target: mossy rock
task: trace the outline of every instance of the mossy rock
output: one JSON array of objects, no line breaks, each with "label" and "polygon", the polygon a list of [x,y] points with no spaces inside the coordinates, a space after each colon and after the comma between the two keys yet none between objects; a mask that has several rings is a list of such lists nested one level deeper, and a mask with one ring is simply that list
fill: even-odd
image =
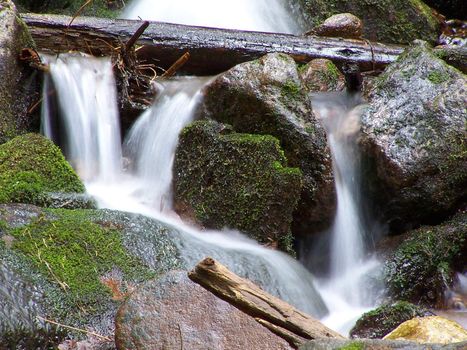
[{"label": "mossy rock", "polygon": [[388,223],[392,233],[402,232],[422,224],[435,224],[443,221],[463,206],[467,198],[467,156],[465,98],[467,91],[467,76],[437,57],[427,43],[418,41],[407,50],[376,79],[374,86],[368,95],[370,102],[362,117],[362,134],[360,141],[372,170],[369,174],[368,181],[373,202],[379,207],[382,219]]},{"label": "mossy rock", "polygon": [[409,233],[410,238],[402,243],[391,258],[386,262],[385,267],[386,280],[389,293],[393,298],[410,301],[414,303],[440,307],[444,302],[444,290],[452,284],[452,279],[455,271],[462,271],[467,265],[467,213],[463,212],[457,215],[451,220],[439,226],[423,227]]},{"label": "mossy rock", "polygon": [[368,39],[380,42],[406,44],[411,42],[416,39],[422,39],[433,43],[437,40],[440,29],[440,24],[432,12],[432,10],[420,0],[309,0],[300,0],[299,3],[303,10],[304,22],[311,28],[321,24],[324,20],[333,15],[340,13],[351,13],[360,18],[363,22],[363,36]]},{"label": "mossy rock", "polygon": [[[86,2],[82,0],[15,0],[20,10],[25,12],[48,13],[74,16],[83,5]],[[80,13],[83,16],[89,16],[113,18],[117,17],[125,4],[123,0],[115,0],[111,1],[107,0],[94,0],[84,7]]]},{"label": "mossy rock", "polygon": [[192,212],[197,221],[210,228],[219,228],[228,227],[241,230],[263,243],[279,242],[281,249],[291,251],[290,224],[292,220],[292,213],[299,199],[302,182],[302,175],[299,169],[287,167],[287,161],[277,139],[268,135],[237,134],[228,126],[212,121],[196,121],[185,128],[181,134],[174,165],[174,186],[178,209]]},{"label": "mossy rock", "polygon": [[407,302],[401,301],[396,302],[397,303],[383,305],[362,315],[357,321],[355,325],[350,332],[350,336],[353,338],[359,338],[380,339],[393,330],[399,325],[404,322],[418,316],[421,317],[433,314],[428,310]]},{"label": "mossy rock", "polygon": [[[31,206],[0,206],[0,280],[6,288],[0,302],[0,340],[8,334],[37,331],[37,337],[47,331],[45,323],[38,321],[36,315],[68,325],[85,329],[89,327],[106,336],[112,331],[115,314],[120,300],[138,283],[155,277],[170,270],[182,267],[169,228],[153,220],[136,215],[103,210],[83,210],[41,209]],[[151,254],[146,254],[145,249],[149,249]]]},{"label": "mossy rock", "polygon": [[[299,70],[292,57],[284,54],[275,53],[266,55],[257,60],[242,63],[219,75],[205,87],[205,95],[198,111],[200,117],[231,125],[236,132],[253,134],[272,135],[278,139],[290,166],[299,168],[303,174],[303,186],[300,201],[295,211],[292,225],[294,234],[309,234],[328,227],[334,215],[335,203],[331,156],[327,144],[325,130],[314,115],[309,96],[309,92],[335,88],[339,79],[339,74],[332,63],[320,67],[302,66]],[[321,79],[315,79],[318,74],[328,81],[324,84]]]},{"label": "mossy rock", "polygon": [[299,350],[384,350],[459,350],[463,350],[467,347],[467,342],[448,344],[419,344],[413,341],[401,340],[362,339],[356,340],[318,339],[309,341],[300,346],[299,345]]},{"label": "mossy rock", "polygon": [[17,137],[0,146],[0,203],[12,202],[41,204],[45,200],[46,192],[84,192],[84,186],[74,171],[62,155],[61,150],[49,140],[38,134],[26,134]]},{"label": "mossy rock", "polygon": [[33,105],[40,99],[41,87],[39,76],[35,70],[20,62],[18,58],[20,53],[23,48],[34,48],[35,45],[28,31],[27,27],[17,14],[15,6],[11,0],[0,0],[0,75],[2,78],[0,82],[0,144],[5,142],[16,136],[38,128],[39,122],[38,108],[35,113],[30,110]]}]

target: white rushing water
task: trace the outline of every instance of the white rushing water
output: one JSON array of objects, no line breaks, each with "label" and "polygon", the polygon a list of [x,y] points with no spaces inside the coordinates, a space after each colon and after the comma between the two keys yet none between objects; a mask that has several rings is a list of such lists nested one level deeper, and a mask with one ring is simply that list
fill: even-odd
[{"label": "white rushing water", "polygon": [[[123,172],[118,165],[122,163],[120,144],[115,145],[119,140],[118,118],[111,105],[108,110],[99,109],[100,115],[96,115],[96,105],[112,102],[116,103],[113,89],[98,89],[89,87],[111,80],[111,70],[102,70],[98,75],[95,67],[106,67],[110,63],[104,59],[89,58],[89,62],[83,62],[82,57],[65,57],[49,61],[51,68],[51,76],[55,86],[63,123],[69,137],[81,142],[67,141],[68,155],[73,157],[73,164],[79,167],[88,192],[97,199],[100,207],[138,213],[157,219],[174,228],[174,232],[181,232],[182,237],[178,245],[182,259],[191,267],[206,256],[214,257],[237,273],[255,281],[274,294],[316,317],[323,317],[326,313],[326,308],[320,296],[314,288],[312,275],[295,260],[282,253],[264,248],[237,232],[206,231],[202,232],[186,225],[171,210],[171,171],[176,146],[181,129],[192,120],[195,107],[206,79],[189,78],[159,83],[155,104],[135,123],[126,140],[124,152],[129,159],[129,170]],[[44,125],[53,130],[53,112],[45,107]],[[116,158],[115,170],[111,175],[104,165],[106,161],[102,157]],[[93,102],[79,104],[80,114],[68,107],[84,96]],[[102,137],[113,147],[108,151],[116,153],[108,154],[100,150],[102,142]],[[97,121],[103,121],[111,128],[102,133]],[[84,161],[89,153],[93,154],[92,161]],[[83,77],[94,77],[94,79],[83,79]],[[77,122],[80,127],[73,127]],[[108,176],[114,181],[107,181]],[[110,77],[102,77],[108,73]]]},{"label": "white rushing water", "polygon": [[300,34],[303,32],[298,23],[288,13],[285,0],[213,0],[174,0],[170,1],[160,0],[134,0],[123,13],[122,17],[129,19],[142,19],[181,24],[220,28],[239,29],[244,30],[296,34]]},{"label": "white rushing water", "polygon": [[363,216],[360,158],[357,142],[360,129],[360,116],[363,107],[358,97],[340,94],[323,94],[313,96],[313,109],[322,123],[325,127],[332,156],[337,198],[337,209],[332,227],[330,231],[331,238],[330,249],[330,275],[320,283],[320,292],[327,295],[326,300],[332,300],[328,305],[331,313],[325,321],[343,333],[348,332],[355,321],[364,311],[374,307],[374,301],[370,296],[365,278],[379,267],[378,261],[366,255],[365,242],[369,235]]}]

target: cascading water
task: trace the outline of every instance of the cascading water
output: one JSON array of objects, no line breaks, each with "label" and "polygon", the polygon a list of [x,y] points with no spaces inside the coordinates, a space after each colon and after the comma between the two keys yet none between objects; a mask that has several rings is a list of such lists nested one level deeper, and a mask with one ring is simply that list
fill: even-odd
[{"label": "cascading water", "polygon": [[[68,159],[81,178],[102,181],[114,181],[121,172],[121,146],[118,117],[116,86],[112,71],[112,63],[108,60],[79,55],[75,56],[44,57],[46,62],[50,64],[51,76],[54,85],[61,115],[63,119],[63,131],[66,136],[62,146]],[[44,95],[43,112],[48,114],[51,95],[50,88],[51,83],[47,79],[44,85]],[[42,124],[44,133],[49,138],[56,140],[58,136],[54,132],[50,121],[46,118]]]},{"label": "cascading water", "polygon": [[238,0],[234,1],[228,0],[201,0],[197,1],[189,0],[174,0],[170,1],[156,0],[135,0],[123,14],[122,18],[134,19],[143,18],[141,19],[181,24],[246,30],[295,34],[301,34],[303,31],[295,20],[288,14],[285,1],[277,0]]},{"label": "cascading water", "polygon": [[[95,172],[93,177],[85,177],[84,182],[89,193],[95,197],[101,207],[140,213],[164,222],[173,227],[173,235],[178,237],[178,247],[184,260],[188,266],[193,266],[204,257],[211,255],[237,273],[255,281],[267,290],[316,317],[325,316],[326,308],[320,296],[314,288],[311,274],[297,262],[283,253],[263,248],[254,242],[237,233],[216,231],[201,232],[187,226],[170,211],[171,203],[171,168],[179,134],[182,128],[193,119],[194,110],[201,95],[200,91],[207,79],[187,78],[172,81],[160,82],[157,98],[154,105],[135,123],[125,143],[125,154],[129,157],[130,171],[124,172],[119,168],[112,174],[115,181],[108,181],[100,172],[107,172],[100,157],[121,158],[115,163],[122,164],[120,145],[116,145],[112,150],[117,153],[108,155],[103,152],[95,152],[93,160],[83,173]],[[96,151],[100,145],[99,138],[120,135],[116,120],[108,124],[116,128],[104,135],[100,134],[99,127],[90,128],[97,119],[118,118],[110,109],[110,116],[96,115],[93,103],[79,105],[82,110],[78,114],[66,107],[85,93],[80,90],[93,90],[93,95],[86,97],[94,101],[108,99],[107,90],[93,89],[87,88],[99,82],[80,79],[73,80],[62,65],[68,64],[77,77],[92,75],[88,72],[89,66],[96,67],[98,61],[83,63],[80,57],[65,57],[50,62],[52,79],[57,90],[57,97],[62,110],[63,122],[66,126],[67,133],[73,133],[73,137],[84,142],[94,142],[87,146]],[[86,164],[79,156],[86,157],[87,153],[79,151],[83,148],[83,144],[70,142],[69,147],[78,147],[67,153],[76,157],[74,164]],[[108,79],[94,73],[94,78],[104,81]],[[78,118],[80,127],[72,128]],[[48,119],[44,116],[44,124],[51,124]],[[68,89],[66,83],[73,88],[68,91],[60,91]],[[88,135],[89,130],[95,130],[94,134]],[[83,65],[81,72],[75,67]],[[78,88],[79,82],[86,83]],[[111,74],[111,70],[106,70],[107,74]],[[103,115],[106,110],[99,110]],[[95,167],[94,162],[101,166]]]},{"label": "cascading water", "polygon": [[328,305],[331,312],[327,322],[335,328],[344,333],[348,331],[357,317],[369,307],[374,306],[367,285],[363,280],[372,271],[376,270],[380,264],[374,259],[366,257],[365,240],[369,234],[369,230],[364,221],[361,194],[361,182],[360,155],[357,144],[360,127],[361,102],[359,96],[340,94],[322,94],[313,96],[312,100],[314,110],[321,122],[325,127],[332,156],[337,198],[337,209],[332,227],[330,231],[331,238],[330,249],[330,276],[320,284],[320,292],[329,296],[325,299],[333,301]]}]

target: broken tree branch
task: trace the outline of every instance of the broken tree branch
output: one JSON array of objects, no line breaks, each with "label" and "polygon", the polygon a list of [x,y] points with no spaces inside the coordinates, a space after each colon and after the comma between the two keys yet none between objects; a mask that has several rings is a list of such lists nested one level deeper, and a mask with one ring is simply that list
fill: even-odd
[{"label": "broken tree branch", "polygon": [[293,344],[301,339],[332,338],[344,339],[344,337],[336,332],[328,328],[312,317],[298,310],[284,301],[267,293],[250,281],[242,278],[230,271],[225,267],[211,258],[207,258],[196,265],[195,269],[188,273],[189,278],[202,286],[220,298],[226,301],[253,317],[259,322],[283,337],[284,339]]}]

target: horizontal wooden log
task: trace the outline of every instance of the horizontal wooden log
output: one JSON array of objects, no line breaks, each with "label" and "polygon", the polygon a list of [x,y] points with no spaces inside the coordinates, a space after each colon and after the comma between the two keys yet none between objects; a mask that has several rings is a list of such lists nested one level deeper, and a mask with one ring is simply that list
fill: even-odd
[{"label": "horizontal wooden log", "polygon": [[298,310],[291,305],[280,299],[269,294],[248,280],[242,278],[230,271],[224,266],[211,258],[206,258],[197,265],[194,270],[190,271],[188,275],[190,279],[199,284],[220,298],[228,302],[244,312],[248,314],[286,340],[294,346],[303,339],[330,338],[336,338],[341,339],[345,337],[328,328],[312,317]]},{"label": "horizontal wooden log", "polygon": [[[155,22],[151,22],[139,39],[136,44],[145,46],[137,51],[139,56],[153,58],[157,65],[166,69],[188,51],[191,57],[182,69],[188,74],[211,75],[225,71],[237,64],[258,58],[267,53],[278,52],[289,54],[298,62],[307,62],[314,58],[328,58],[339,64],[350,62],[357,62],[362,70],[370,70],[374,68],[381,68],[394,61],[404,48],[402,47],[358,40],[304,36],[208,28]],[[127,42],[141,25],[142,21],[85,17],[78,17],[69,25],[72,17],[56,15],[22,14],[22,18],[27,24],[39,50],[57,53],[72,50],[82,51],[95,55],[110,55],[117,47]]]}]

